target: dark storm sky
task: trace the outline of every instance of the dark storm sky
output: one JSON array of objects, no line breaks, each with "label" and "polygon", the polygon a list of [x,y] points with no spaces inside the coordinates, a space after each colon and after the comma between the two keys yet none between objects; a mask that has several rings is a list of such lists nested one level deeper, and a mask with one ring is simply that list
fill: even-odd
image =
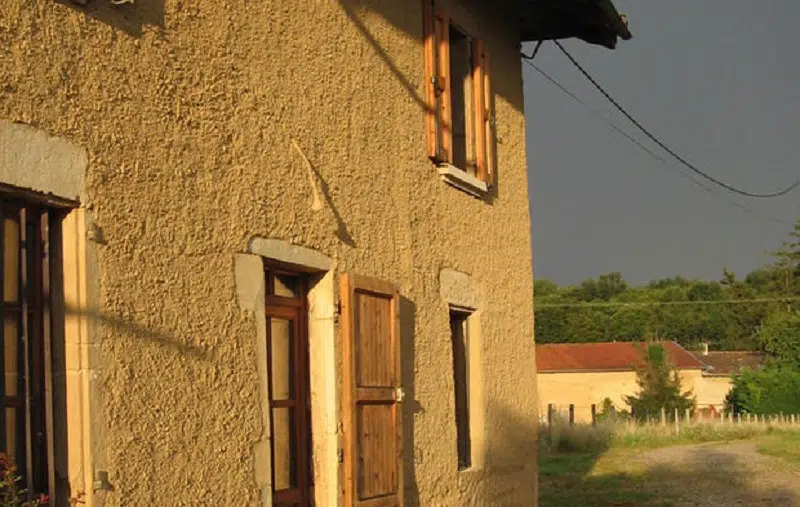
[{"label": "dark storm sky", "polygon": [[[568,284],[611,271],[621,271],[629,282],[638,283],[672,274],[718,280],[724,266],[740,275],[769,261],[765,251],[777,247],[792,227],[773,223],[728,204],[725,199],[734,199],[764,215],[792,222],[800,216],[800,191],[769,201],[734,197],[721,190],[714,196],[677,174],[684,169],[676,163],[662,164],[613,131],[525,64],[524,80],[535,277]],[[626,13],[635,38],[610,51],[570,39],[563,44],[589,72],[641,122],[669,146],[717,178],[755,192],[768,192],[788,186],[800,177],[800,1],[788,0],[745,1],[737,0],[615,1],[619,11]],[[544,43],[534,63],[616,123],[645,141],[587,82],[552,43]]]}]

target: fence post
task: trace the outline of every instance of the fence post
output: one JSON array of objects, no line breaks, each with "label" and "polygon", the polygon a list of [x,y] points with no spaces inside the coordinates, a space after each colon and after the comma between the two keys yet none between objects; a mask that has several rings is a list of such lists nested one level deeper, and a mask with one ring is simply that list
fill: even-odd
[{"label": "fence post", "polygon": [[795,414],[792,414],[791,417],[791,424],[794,425],[795,423]]},{"label": "fence post", "polygon": [[666,426],[666,412],[665,407],[662,407],[661,410],[661,422],[663,426]]},{"label": "fence post", "polygon": [[679,412],[677,406],[674,410],[675,425],[675,429],[676,435],[679,435],[680,430],[679,427]]},{"label": "fence post", "polygon": [[591,410],[592,426],[596,426],[597,420],[596,408],[596,404],[592,404],[591,406]]},{"label": "fence post", "polygon": [[548,436],[548,445],[552,446],[553,426],[553,404],[548,404],[547,409],[547,414]]},{"label": "fence post", "polygon": [[737,413],[737,421],[740,426],[742,421],[741,416],[741,412]]},{"label": "fence post", "polygon": [[574,423],[575,408],[574,404],[570,404],[569,407],[569,425],[573,427]]},{"label": "fence post", "polygon": [[687,423],[687,424],[691,422],[691,416],[690,409],[688,408],[686,408],[685,413],[685,419]]}]

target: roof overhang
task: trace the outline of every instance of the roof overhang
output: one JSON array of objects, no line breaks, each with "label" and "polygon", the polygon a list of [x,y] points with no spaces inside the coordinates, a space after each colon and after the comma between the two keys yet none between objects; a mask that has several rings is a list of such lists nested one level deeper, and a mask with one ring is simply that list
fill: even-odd
[{"label": "roof overhang", "polygon": [[633,36],[628,28],[626,17],[617,11],[611,0],[517,0],[521,19],[521,38],[522,42],[577,38],[589,43],[612,49],[616,47],[618,39],[628,40]]}]

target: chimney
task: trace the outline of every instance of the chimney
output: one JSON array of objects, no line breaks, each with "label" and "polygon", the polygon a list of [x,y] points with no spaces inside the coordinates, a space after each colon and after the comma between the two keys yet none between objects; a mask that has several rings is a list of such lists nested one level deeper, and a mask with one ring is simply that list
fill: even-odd
[{"label": "chimney", "polygon": [[704,356],[708,356],[709,350],[708,343],[704,342],[702,344],[702,355]]}]

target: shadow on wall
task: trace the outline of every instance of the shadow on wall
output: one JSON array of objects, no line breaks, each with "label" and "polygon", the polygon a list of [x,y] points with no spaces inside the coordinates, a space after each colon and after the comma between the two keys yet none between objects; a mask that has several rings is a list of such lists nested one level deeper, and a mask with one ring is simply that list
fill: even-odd
[{"label": "shadow on wall", "polygon": [[[788,485],[779,485],[780,481],[766,475],[754,474],[747,463],[760,460],[750,442],[739,442],[731,444],[684,446],[664,448],[608,458],[615,463],[605,462],[604,455],[608,448],[587,454],[575,453],[550,453],[544,450],[539,470],[540,493],[539,507],[555,507],[629,505],[691,505],[706,506],[729,505],[756,506],[795,506],[800,504],[800,498]],[[783,476],[792,481],[795,476],[784,471]],[[612,472],[603,472],[613,466]]]},{"label": "shadow on wall", "polygon": [[[116,5],[110,0],[56,0],[61,4],[66,5],[90,17],[120,30],[134,37],[141,37],[145,31],[150,30],[158,32],[165,28],[165,0],[134,0],[127,3],[120,3]],[[80,5],[85,1],[86,5]]]},{"label": "shadow on wall", "polygon": [[415,472],[415,464],[418,453],[414,443],[414,423],[415,415],[423,412],[422,406],[415,398],[415,348],[414,339],[416,335],[416,306],[414,302],[401,296],[400,301],[401,328],[402,346],[401,354],[402,364],[401,378],[405,392],[405,401],[403,407],[403,416],[404,496],[405,503],[410,506],[419,505],[419,492]]},{"label": "shadow on wall", "polygon": [[96,309],[80,310],[70,307],[66,307],[66,315],[78,315],[86,317],[95,324],[101,324],[112,330],[117,331],[168,349],[181,353],[198,360],[213,361],[213,351],[184,342],[174,336],[148,328],[125,319],[119,316],[103,313]]},{"label": "shadow on wall", "polygon": [[483,477],[478,481],[471,481],[459,490],[461,505],[478,507],[485,505],[490,501],[495,505],[524,506],[534,505],[538,490],[537,483],[538,427],[535,414],[526,415],[489,400],[487,404],[487,449],[485,469],[481,473]]}]

